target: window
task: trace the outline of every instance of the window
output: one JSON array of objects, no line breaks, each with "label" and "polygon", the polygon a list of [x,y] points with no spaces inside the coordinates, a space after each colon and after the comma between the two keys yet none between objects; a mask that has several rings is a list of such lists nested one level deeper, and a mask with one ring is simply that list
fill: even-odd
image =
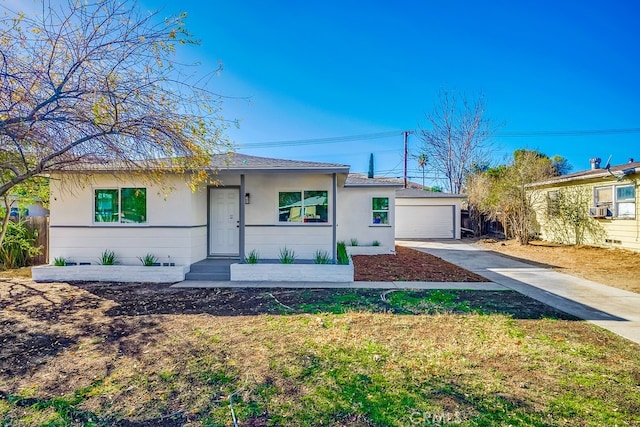
[{"label": "window", "polygon": [[616,187],[616,217],[620,218],[631,219],[635,218],[635,185],[627,185],[625,186],[620,186]]},{"label": "window", "polygon": [[595,206],[603,207],[607,207],[609,216],[622,219],[635,219],[635,185],[620,185],[615,186],[596,187],[594,190],[594,202]]},{"label": "window", "polygon": [[559,215],[560,211],[560,196],[558,191],[549,191],[547,194],[547,212],[549,216]]},{"label": "window", "polygon": [[147,219],[146,192],[146,188],[122,188],[120,189],[96,189],[94,192],[94,222],[99,223],[146,223]]},{"label": "window", "polygon": [[389,197],[372,197],[372,223],[378,225],[389,225]]},{"label": "window", "polygon": [[279,222],[308,223],[328,223],[328,191],[295,191],[293,192],[279,192]]}]

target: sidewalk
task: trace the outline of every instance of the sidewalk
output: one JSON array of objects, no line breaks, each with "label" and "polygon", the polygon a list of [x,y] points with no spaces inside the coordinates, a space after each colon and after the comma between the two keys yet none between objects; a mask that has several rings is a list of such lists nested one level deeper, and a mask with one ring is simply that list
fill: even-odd
[{"label": "sidewalk", "polygon": [[416,249],[433,255],[483,276],[495,283],[519,292],[553,307],[600,326],[640,344],[640,294],[626,291],[526,263],[458,241],[396,241],[396,244]]}]

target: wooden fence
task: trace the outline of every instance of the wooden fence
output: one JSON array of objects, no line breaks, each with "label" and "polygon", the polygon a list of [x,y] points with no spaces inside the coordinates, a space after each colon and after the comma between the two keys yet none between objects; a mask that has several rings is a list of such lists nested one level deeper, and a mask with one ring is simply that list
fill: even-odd
[{"label": "wooden fence", "polygon": [[30,226],[38,230],[38,238],[36,246],[40,246],[42,250],[40,254],[33,257],[30,263],[33,265],[47,264],[49,261],[49,243],[48,239],[49,223],[49,217],[26,217],[25,220]]}]

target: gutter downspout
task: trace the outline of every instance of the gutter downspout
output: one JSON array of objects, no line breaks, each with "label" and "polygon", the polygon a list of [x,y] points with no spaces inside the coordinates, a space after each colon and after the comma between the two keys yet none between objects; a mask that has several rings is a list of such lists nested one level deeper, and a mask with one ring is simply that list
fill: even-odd
[{"label": "gutter downspout", "polygon": [[332,179],[332,216],[332,255],[333,263],[336,264],[337,262],[337,174],[333,172]]},{"label": "gutter downspout", "polygon": [[239,221],[239,249],[240,263],[244,263],[245,257],[245,193],[245,175],[241,173],[240,178],[240,188],[239,201],[240,207],[239,212],[240,216]]}]

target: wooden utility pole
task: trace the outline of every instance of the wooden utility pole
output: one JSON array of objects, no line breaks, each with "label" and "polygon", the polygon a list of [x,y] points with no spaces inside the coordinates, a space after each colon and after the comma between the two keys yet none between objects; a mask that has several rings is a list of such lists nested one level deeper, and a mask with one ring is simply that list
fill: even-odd
[{"label": "wooden utility pole", "polygon": [[407,188],[408,184],[407,172],[408,152],[408,135],[412,132],[408,131],[403,131],[404,139],[404,187],[402,188]]}]

